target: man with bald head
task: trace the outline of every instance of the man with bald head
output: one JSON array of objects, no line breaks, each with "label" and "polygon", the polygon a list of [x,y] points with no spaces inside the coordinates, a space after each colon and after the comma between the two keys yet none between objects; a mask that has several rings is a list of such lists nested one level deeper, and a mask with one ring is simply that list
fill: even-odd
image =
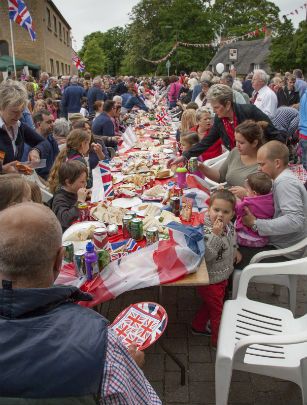
[{"label": "man with bald head", "polygon": [[32,203],[22,203],[10,207],[0,212],[0,303],[1,350],[0,359],[1,376],[0,381],[0,396],[6,404],[20,403],[21,399],[32,405],[47,404],[115,404],[162,404],[136,363],[143,361],[143,356],[133,348],[128,352],[111,330],[107,328],[108,322],[99,314],[89,309],[79,306],[75,302],[91,300],[91,296],[72,286],[52,286],[59,273],[62,261],[62,237],[61,226],[52,211],[43,205]]},{"label": "man with bald head", "polygon": [[[257,153],[257,161],[259,166],[259,170],[269,175],[273,181],[273,185],[272,189],[274,200],[275,211],[273,219],[256,219],[247,208],[247,214],[243,219],[244,224],[259,233],[260,236],[269,236],[269,246],[260,249],[239,247],[243,257],[243,267],[248,264],[251,257],[260,251],[274,249],[287,248],[303,240],[307,235],[307,192],[304,186],[294,174],[288,169],[289,155],[287,146],[278,141],[270,141],[262,146]],[[301,257],[302,252],[296,252],[297,256],[291,256],[284,260]],[[275,261],[280,261],[280,258],[275,258]]]}]

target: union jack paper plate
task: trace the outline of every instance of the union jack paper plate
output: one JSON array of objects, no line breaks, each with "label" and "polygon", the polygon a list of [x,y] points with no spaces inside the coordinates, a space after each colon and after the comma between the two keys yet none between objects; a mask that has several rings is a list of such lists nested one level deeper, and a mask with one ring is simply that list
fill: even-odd
[{"label": "union jack paper plate", "polygon": [[132,344],[135,344],[139,350],[144,350],[158,340],[162,335],[167,325],[168,317],[164,308],[159,304],[151,302],[139,302],[141,303],[132,304],[121,312],[110,326],[122,341],[125,346],[128,347]]}]

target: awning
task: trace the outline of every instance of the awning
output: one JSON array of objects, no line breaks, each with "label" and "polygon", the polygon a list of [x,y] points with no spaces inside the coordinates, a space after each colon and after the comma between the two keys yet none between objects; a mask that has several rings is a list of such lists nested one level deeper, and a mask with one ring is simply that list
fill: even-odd
[{"label": "awning", "polygon": [[[13,71],[14,69],[13,63],[13,59],[12,57],[7,55],[2,55],[4,56],[0,56],[0,71],[6,71],[10,70]],[[16,70],[21,69],[25,66],[27,66],[32,70],[39,70],[41,66],[24,60],[15,58],[15,60],[16,66]]]}]

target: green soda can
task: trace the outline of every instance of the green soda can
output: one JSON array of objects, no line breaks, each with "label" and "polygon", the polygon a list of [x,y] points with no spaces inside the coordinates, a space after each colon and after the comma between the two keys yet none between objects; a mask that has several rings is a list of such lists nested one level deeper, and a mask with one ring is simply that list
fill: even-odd
[{"label": "green soda can", "polygon": [[65,263],[72,263],[74,259],[74,246],[72,242],[63,242],[62,246],[64,249],[64,255],[63,259]]},{"label": "green soda can", "polygon": [[198,158],[196,157],[192,157],[189,159],[188,166],[189,170],[191,173],[197,171],[198,169]]},{"label": "green soda can", "polygon": [[99,272],[100,272],[110,263],[111,259],[110,254],[107,250],[103,249],[99,249],[101,250],[96,250],[96,251],[98,258],[98,264]]},{"label": "green soda can", "polygon": [[74,262],[76,271],[76,275],[79,277],[86,275],[86,271],[84,258],[85,250],[84,250],[80,249],[82,250],[77,250],[74,254]]},{"label": "green soda can", "polygon": [[132,219],[133,219],[132,215],[124,215],[122,221],[122,226],[123,238],[125,239],[130,238],[131,231],[130,228]]},{"label": "green soda can", "polygon": [[158,241],[159,239],[159,235],[158,228],[156,227],[151,227],[147,229],[146,234],[146,244],[149,245],[150,245]]},{"label": "green soda can", "polygon": [[139,241],[143,239],[143,221],[139,218],[133,218],[130,225],[130,230],[131,238],[136,239],[134,240]]}]

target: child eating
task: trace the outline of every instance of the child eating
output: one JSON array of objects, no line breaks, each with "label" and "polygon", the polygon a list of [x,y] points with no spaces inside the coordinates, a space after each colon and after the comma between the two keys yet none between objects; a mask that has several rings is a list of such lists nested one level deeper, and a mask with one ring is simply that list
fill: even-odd
[{"label": "child eating", "polygon": [[[186,132],[181,135],[180,140],[182,151],[187,151],[194,145],[198,143],[199,143],[199,137],[197,133],[198,132],[189,131],[191,132]],[[204,177],[200,170],[196,170],[198,171],[193,171],[193,173],[192,174],[201,178],[203,178]],[[201,161],[199,156],[198,160]]]},{"label": "child eating", "polygon": [[199,335],[210,335],[206,330],[206,325],[210,320],[211,328],[211,345],[215,348],[217,344],[218,334],[223,307],[225,292],[228,283],[228,279],[234,268],[233,263],[241,261],[241,256],[236,247],[236,240],[234,227],[231,222],[235,211],[236,197],[228,190],[221,189],[211,194],[208,212],[205,218],[204,228],[205,238],[205,259],[208,271],[210,284],[205,286],[198,287],[197,290],[202,299],[203,303],[192,321],[192,333]]},{"label": "child eating", "polygon": [[274,212],[274,204],[272,190],[272,180],[266,173],[258,172],[247,176],[246,182],[247,196],[236,204],[236,217],[237,215],[235,226],[237,234],[237,241],[239,245],[250,247],[262,247],[268,244],[268,237],[260,236],[257,231],[247,227],[243,224],[242,217],[246,215],[245,208],[247,206],[255,217],[261,219],[269,219],[273,218]]},{"label": "child eating", "polygon": [[84,203],[90,191],[86,189],[87,177],[88,172],[86,166],[81,162],[77,160],[73,160],[62,163],[58,171],[60,189],[54,195],[52,203],[52,209],[61,224],[63,232],[75,221],[78,219],[79,215],[78,203]]}]

